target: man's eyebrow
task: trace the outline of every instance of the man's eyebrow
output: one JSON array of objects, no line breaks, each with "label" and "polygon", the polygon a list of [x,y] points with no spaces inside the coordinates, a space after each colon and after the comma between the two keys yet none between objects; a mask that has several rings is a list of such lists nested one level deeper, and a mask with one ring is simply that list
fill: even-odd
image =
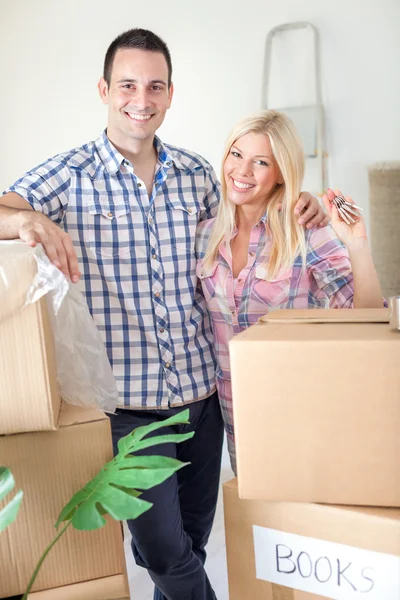
[{"label": "man's eyebrow", "polygon": [[[138,83],[138,79],[124,78],[119,80],[118,79],[117,83]],[[148,83],[153,84],[158,84],[167,85],[167,82],[163,80],[159,79],[154,79],[156,80],[152,80]]]}]

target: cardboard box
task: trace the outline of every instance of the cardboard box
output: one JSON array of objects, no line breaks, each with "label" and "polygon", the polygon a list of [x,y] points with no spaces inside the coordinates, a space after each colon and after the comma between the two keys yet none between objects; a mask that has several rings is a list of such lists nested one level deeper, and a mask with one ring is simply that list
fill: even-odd
[{"label": "cardboard box", "polygon": [[[25,491],[20,511],[15,522],[0,535],[0,598],[23,593],[37,563],[45,548],[56,535],[54,525],[63,507],[78,490],[97,474],[104,464],[112,458],[110,422],[104,413],[91,409],[84,409],[64,404],[61,412],[59,431],[27,433],[0,437],[0,451],[1,463],[10,467],[16,480],[16,488]],[[32,591],[42,590],[124,574],[125,564],[121,527],[120,523],[110,519],[106,526],[98,530],[87,532],[69,528],[52,549],[43,564]]]},{"label": "cardboard box", "polygon": [[22,243],[12,242],[0,242],[0,423],[0,435],[27,431],[56,430],[61,401],[56,375],[54,342],[49,320],[45,297],[25,307],[26,295],[37,272],[36,261],[34,257],[35,250]]},{"label": "cardboard box", "polygon": [[109,577],[52,589],[40,592],[35,592],[28,595],[28,600],[129,600],[130,596],[128,583],[125,575],[118,575]]},{"label": "cardboard box", "polygon": [[328,598],[335,600],[398,600],[400,596],[400,509],[334,506],[299,503],[273,503],[257,500],[239,500],[236,478],[224,484],[223,489],[229,588],[229,600],[321,600]]},{"label": "cardboard box", "polygon": [[377,310],[335,310],[275,311],[263,322],[251,327],[234,338],[230,344],[239,491],[240,498],[376,506],[400,507],[400,334],[389,329],[387,309]]}]

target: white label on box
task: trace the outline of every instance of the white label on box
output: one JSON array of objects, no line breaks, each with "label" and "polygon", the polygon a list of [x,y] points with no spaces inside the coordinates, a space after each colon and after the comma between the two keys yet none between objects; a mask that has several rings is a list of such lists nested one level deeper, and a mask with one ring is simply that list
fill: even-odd
[{"label": "white label on box", "polygon": [[337,600],[353,600],[364,598],[368,600],[400,600],[400,557],[372,551],[365,550],[350,546],[284,532],[253,525],[256,571],[256,577],[270,582]]}]

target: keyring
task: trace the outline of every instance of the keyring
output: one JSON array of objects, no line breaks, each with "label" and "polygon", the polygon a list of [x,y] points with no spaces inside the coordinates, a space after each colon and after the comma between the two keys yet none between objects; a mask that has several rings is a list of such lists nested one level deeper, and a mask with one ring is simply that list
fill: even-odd
[{"label": "keyring", "polygon": [[362,215],[358,211],[362,211],[362,208],[354,204],[349,202],[342,196],[335,196],[331,202],[335,205],[341,218],[349,225],[352,223],[356,223],[356,219],[360,218]]}]

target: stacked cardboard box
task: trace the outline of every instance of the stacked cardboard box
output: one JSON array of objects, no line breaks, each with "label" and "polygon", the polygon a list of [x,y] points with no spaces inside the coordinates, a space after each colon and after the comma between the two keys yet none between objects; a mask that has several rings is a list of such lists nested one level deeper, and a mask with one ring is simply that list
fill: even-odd
[{"label": "stacked cardboard box", "polygon": [[[91,479],[113,455],[109,418],[99,410],[74,407],[61,402],[56,379],[53,339],[47,311],[46,298],[24,307],[26,294],[36,272],[36,263],[32,251],[25,249],[11,252],[9,244],[0,244],[0,464],[11,468],[18,488],[24,489],[24,497],[17,519],[0,536],[0,598],[22,594],[43,551],[57,533],[53,526],[61,510],[75,492]],[[129,596],[120,524],[110,519],[102,529],[90,532],[77,531],[70,527],[53,548],[45,560],[29,597],[36,600],[91,600],[128,600]]]},{"label": "stacked cardboard box", "polygon": [[361,597],[371,600],[398,600],[400,596],[400,418],[400,336],[389,328],[387,310],[374,311],[276,311],[232,340],[230,347],[237,453],[238,479],[224,485],[224,491],[230,599],[303,600],[317,598],[349,600]]},{"label": "stacked cardboard box", "polygon": [[0,434],[9,434],[29,431],[56,430],[61,401],[56,376],[56,372],[54,344],[45,297],[34,303],[25,305],[28,292],[37,273],[37,265],[34,251],[25,245],[14,242],[0,242],[0,424]]}]

